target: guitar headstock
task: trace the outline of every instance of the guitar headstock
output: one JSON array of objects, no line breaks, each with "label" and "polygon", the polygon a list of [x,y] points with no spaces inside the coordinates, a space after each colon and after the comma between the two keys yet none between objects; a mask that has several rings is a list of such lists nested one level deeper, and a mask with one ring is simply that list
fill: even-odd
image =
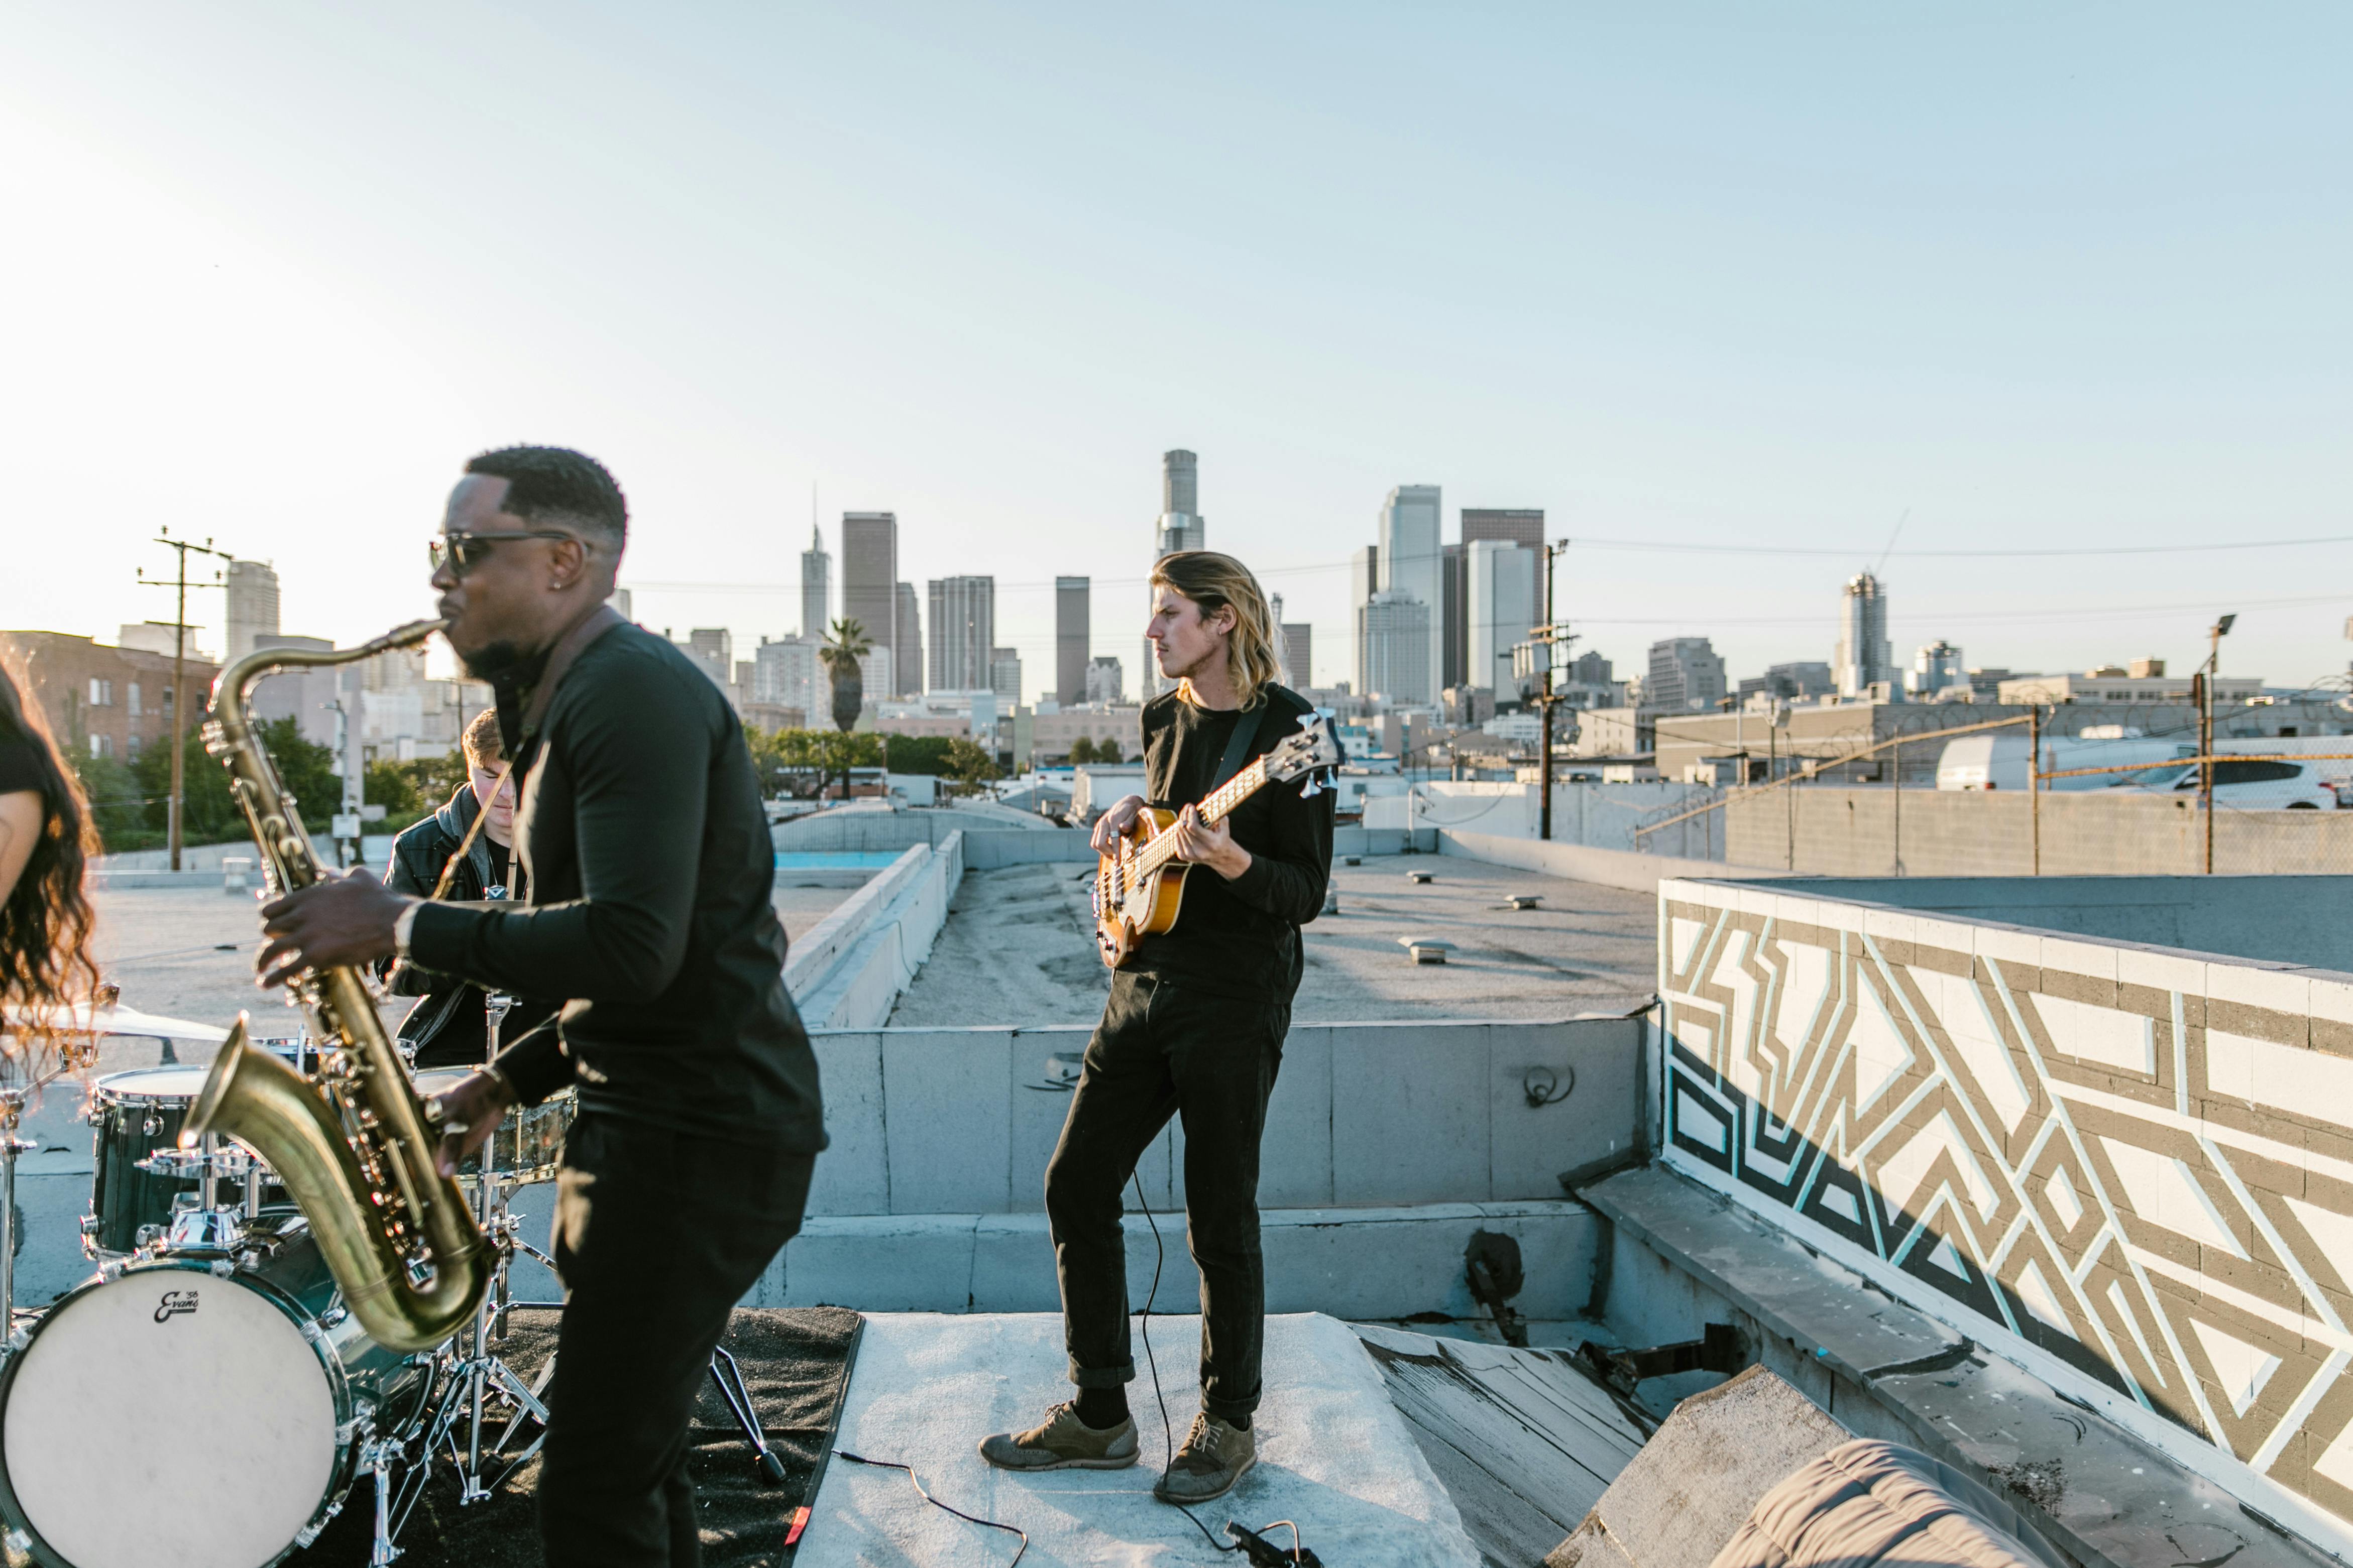
[{"label": "guitar headstock", "polygon": [[1345,754],[1327,715],[1318,712],[1302,715],[1300,731],[1281,740],[1263,758],[1269,783],[1288,781],[1304,776],[1308,780],[1302,795],[1312,796],[1328,784],[1328,774],[1339,765]]}]

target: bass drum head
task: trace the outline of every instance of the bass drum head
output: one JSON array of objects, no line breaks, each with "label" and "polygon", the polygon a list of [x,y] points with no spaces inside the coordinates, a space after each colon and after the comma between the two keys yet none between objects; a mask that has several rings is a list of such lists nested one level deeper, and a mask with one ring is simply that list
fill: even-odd
[{"label": "bass drum head", "polygon": [[326,1370],[294,1322],[274,1301],[237,1280],[185,1268],[137,1269],[76,1293],[50,1310],[11,1367],[0,1415],[0,1457],[17,1512],[53,1555],[76,1568],[260,1568],[284,1552],[324,1502],[337,1460],[335,1397]]}]

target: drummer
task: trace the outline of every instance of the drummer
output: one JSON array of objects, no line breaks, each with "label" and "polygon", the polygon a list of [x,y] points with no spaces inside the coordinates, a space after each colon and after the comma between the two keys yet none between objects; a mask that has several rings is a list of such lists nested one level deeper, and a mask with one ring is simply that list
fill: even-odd
[{"label": "drummer", "polygon": [[[513,897],[519,871],[511,854],[515,791],[505,767],[496,710],[486,707],[468,726],[460,742],[469,776],[438,810],[405,830],[395,841],[386,883],[395,891],[419,897],[467,902]],[[487,1047],[488,1015],[484,988],[462,979],[387,961],[392,993],[420,997],[397,1029],[401,1045],[419,1068],[480,1065],[496,1052]],[[519,1038],[555,1010],[550,1003],[519,999],[501,1023],[500,1045]],[[467,851],[452,871],[449,865],[462,846]]]}]

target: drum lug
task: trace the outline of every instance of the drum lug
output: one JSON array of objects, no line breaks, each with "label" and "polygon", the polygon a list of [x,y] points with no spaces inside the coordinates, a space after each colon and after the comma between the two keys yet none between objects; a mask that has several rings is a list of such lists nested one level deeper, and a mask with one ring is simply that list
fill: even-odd
[{"label": "drum lug", "polygon": [[8,1336],[5,1342],[6,1350],[12,1354],[22,1352],[29,1342],[30,1332],[26,1328],[20,1327],[14,1330]]},{"label": "drum lug", "polygon": [[[301,1325],[301,1331],[305,1341],[315,1345],[323,1338],[325,1331],[319,1321],[306,1318]],[[344,1434],[338,1441],[347,1438],[348,1434]]]},{"label": "drum lug", "polygon": [[225,1258],[213,1260],[209,1266],[209,1271],[216,1277],[225,1279],[229,1278],[236,1272],[236,1265],[232,1260]]},{"label": "drum lug", "polygon": [[96,1215],[86,1215],[79,1219],[79,1233],[85,1237],[95,1237],[100,1229],[100,1220]]}]

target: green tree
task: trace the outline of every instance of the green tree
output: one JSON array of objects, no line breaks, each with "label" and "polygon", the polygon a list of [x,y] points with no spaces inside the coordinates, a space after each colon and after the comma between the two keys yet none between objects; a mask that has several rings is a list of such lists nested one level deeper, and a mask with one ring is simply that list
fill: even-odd
[{"label": "green tree", "polygon": [[1096,759],[1095,746],[1090,738],[1082,734],[1071,743],[1068,755],[1069,762],[1076,766],[1093,763]]},{"label": "green tree", "polygon": [[885,737],[886,766],[894,773],[944,776],[953,773],[951,737],[892,734]]},{"label": "green tree", "polygon": [[95,757],[70,752],[67,752],[90,805],[105,852],[112,853],[152,847],[164,842],[164,836],[150,825],[146,789],[135,769],[112,757]]},{"label": "green tree", "polygon": [[992,755],[971,740],[961,736],[948,738],[948,773],[966,784],[976,784],[994,780],[1000,776]]},{"label": "green tree", "polygon": [[1115,764],[1124,761],[1121,748],[1116,739],[1105,738],[1096,742],[1093,760],[1100,763]]},{"label": "green tree", "polygon": [[380,760],[367,764],[364,781],[364,799],[367,804],[383,805],[386,816],[381,830],[396,833],[438,805],[438,800],[426,801],[412,773],[415,763]]}]

